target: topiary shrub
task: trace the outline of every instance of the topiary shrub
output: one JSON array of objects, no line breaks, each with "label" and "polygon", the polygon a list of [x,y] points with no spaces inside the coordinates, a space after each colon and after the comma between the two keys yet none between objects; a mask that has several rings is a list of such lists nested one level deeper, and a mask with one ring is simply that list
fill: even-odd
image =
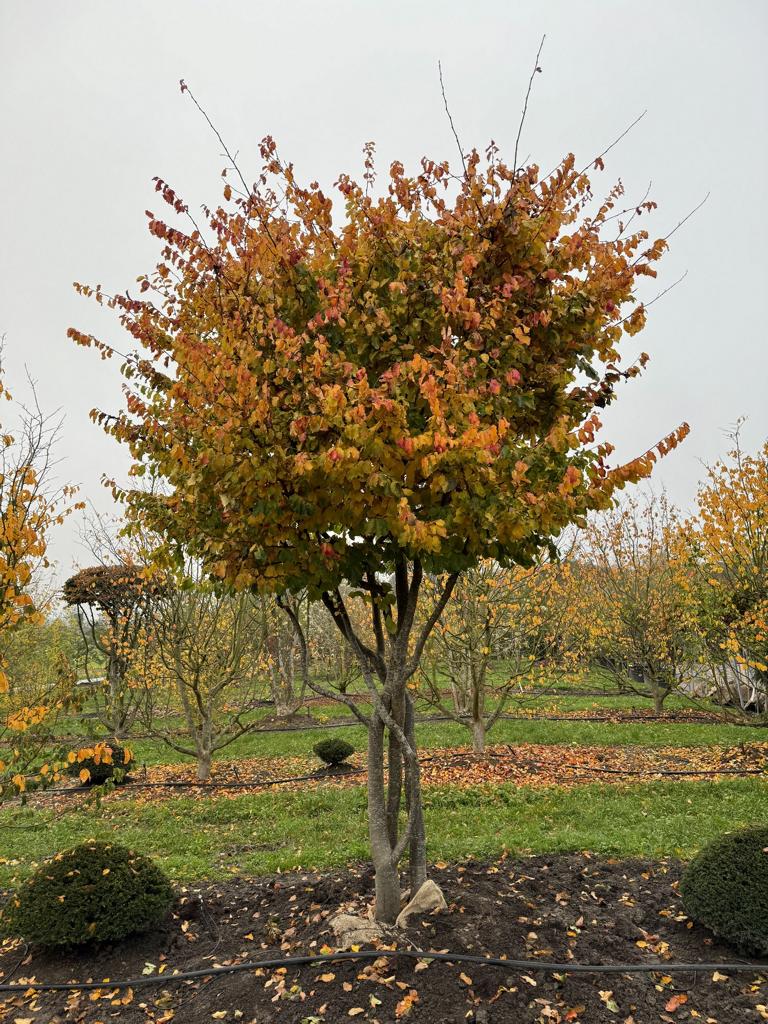
[{"label": "topiary shrub", "polygon": [[681,879],[680,888],[684,908],[688,916],[709,928],[741,953],[748,956],[768,956],[768,826],[757,826],[725,834],[706,847],[690,862]]},{"label": "topiary shrub", "polygon": [[[92,754],[80,760],[75,760],[68,768],[69,774],[79,778],[84,785],[101,785],[111,779],[116,785],[127,783],[129,775],[129,765],[132,759],[130,751],[118,744],[111,742],[109,744],[99,743],[93,750]],[[87,779],[82,775],[83,771],[89,772]]]},{"label": "topiary shrub", "polygon": [[314,753],[324,762],[331,767],[337,767],[354,753],[354,747],[346,741],[335,738],[331,738],[317,742],[313,748]]},{"label": "topiary shrub", "polygon": [[166,915],[174,901],[174,892],[165,874],[149,859],[118,845],[90,841],[54,856],[46,862],[29,878],[22,883],[0,912],[0,934],[48,947],[77,945],[93,941],[116,940],[150,929]]}]

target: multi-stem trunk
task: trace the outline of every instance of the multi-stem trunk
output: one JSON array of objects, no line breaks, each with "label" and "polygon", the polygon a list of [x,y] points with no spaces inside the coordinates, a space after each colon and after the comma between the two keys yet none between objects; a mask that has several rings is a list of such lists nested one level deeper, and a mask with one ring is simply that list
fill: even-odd
[{"label": "multi-stem trunk", "polygon": [[[364,585],[369,592],[375,647],[369,647],[354,630],[341,591],[326,592],[321,599],[358,662],[373,707],[368,717],[350,697],[324,689],[317,681],[309,682],[308,644],[297,615],[286,601],[278,598],[278,605],[292,621],[299,644],[304,682],[318,693],[343,701],[368,729],[368,778],[367,787],[369,835],[375,875],[375,918],[382,923],[393,924],[400,910],[399,862],[408,851],[410,889],[413,894],[427,878],[425,829],[413,706],[407,684],[416,672],[427,639],[438,620],[454,588],[458,574],[449,576],[433,609],[411,644],[420,585],[423,577],[422,566],[416,561],[409,580],[405,559],[396,561],[395,582],[396,616],[392,608],[391,592],[371,574],[366,575]],[[408,815],[404,827],[402,820],[402,803]]]}]

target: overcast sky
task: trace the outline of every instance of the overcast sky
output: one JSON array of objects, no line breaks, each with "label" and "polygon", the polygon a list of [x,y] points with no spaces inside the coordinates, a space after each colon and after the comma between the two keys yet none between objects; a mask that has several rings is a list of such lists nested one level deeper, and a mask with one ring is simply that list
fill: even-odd
[{"label": "overcast sky", "polygon": [[[185,78],[247,170],[258,166],[257,141],[270,133],[301,175],[330,186],[340,170],[360,173],[362,143],[375,140],[380,169],[397,157],[411,167],[422,156],[456,158],[440,94],[436,62],[441,59],[453,117],[465,148],[495,139],[510,160],[529,72],[542,34],[547,36],[521,145],[522,154],[548,169],[570,150],[585,164],[646,108],[643,121],[608,156],[601,185],[621,177],[633,202],[653,180],[652,196],[659,204],[652,231],[663,235],[709,192],[707,204],[676,234],[647,297],[688,271],[687,279],[652,307],[648,329],[630,343],[653,357],[644,378],[627,386],[604,420],[621,459],[639,454],[685,418],[693,427],[689,440],[658,467],[656,479],[682,507],[691,507],[703,461],[713,461],[729,447],[723,432],[740,416],[748,416],[742,439],[753,450],[768,434],[768,364],[765,327],[767,270],[766,131],[768,4],[763,0],[631,0],[550,0],[545,4],[507,0],[215,0],[0,0],[0,225],[0,333],[5,333],[8,381],[22,398],[24,365],[37,380],[42,405],[64,411],[60,474],[103,511],[111,506],[100,476],[124,474],[127,456],[87,418],[91,407],[115,408],[120,399],[118,366],[74,346],[64,334],[71,324],[121,345],[113,316],[73,293],[75,279],[121,291],[154,265],[157,246],[146,230],[145,209],[160,210],[151,179],[160,174],[193,206],[220,197],[221,149],[177,83]],[[56,536],[52,547],[63,574],[85,557],[72,520]]]}]

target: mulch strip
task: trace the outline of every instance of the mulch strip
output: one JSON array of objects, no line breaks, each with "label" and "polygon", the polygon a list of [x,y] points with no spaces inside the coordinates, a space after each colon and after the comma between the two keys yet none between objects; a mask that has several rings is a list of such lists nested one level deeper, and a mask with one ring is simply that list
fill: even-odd
[{"label": "mulch strip", "polygon": [[[116,1020],[123,1024],[209,1024],[215,1020],[253,1024],[339,1024],[344,1021],[501,1024],[653,1024],[682,1021],[721,1024],[768,1019],[768,980],[758,967],[745,973],[702,972],[668,975],[662,967],[646,974],[574,974],[511,970],[387,957],[386,947],[374,963],[348,962],[245,972],[216,978],[119,992],[106,980],[191,970],[323,950],[334,947],[328,919],[339,909],[364,913],[373,895],[370,870],[355,868],[323,875],[312,872],[259,879],[238,879],[186,887],[171,918],[157,931],[117,944],[49,954],[6,942],[0,949],[0,977],[4,982],[105,980],[103,988],[94,993],[44,993],[0,998],[0,1020],[30,1024],[96,1024]],[[412,919],[407,929],[385,941],[406,948],[588,964],[733,962],[734,952],[684,916],[677,889],[681,866],[677,861],[615,860],[576,854],[433,865],[431,872],[446,896],[449,911]]]},{"label": "mulch strip", "polygon": [[[447,748],[424,751],[420,757],[423,786],[451,786],[462,789],[510,783],[531,787],[559,786],[568,788],[591,783],[626,784],[643,780],[659,781],[666,778],[700,780],[729,776],[768,774],[768,742],[739,745],[731,749],[717,746],[678,747],[598,746],[518,744],[489,745],[484,755],[475,755],[469,747]],[[366,757],[358,753],[341,770],[317,770],[317,760],[310,757],[244,758],[214,762],[211,783],[198,783],[193,765],[177,764],[135,768],[129,782],[101,799],[110,802],[127,799],[156,802],[188,794],[215,793],[217,797],[231,798],[260,789],[298,791],[318,788],[363,786],[366,781]],[[72,805],[73,789],[84,800],[87,796],[74,781],[65,797],[60,790],[30,793],[27,798],[32,805],[59,808]]]}]

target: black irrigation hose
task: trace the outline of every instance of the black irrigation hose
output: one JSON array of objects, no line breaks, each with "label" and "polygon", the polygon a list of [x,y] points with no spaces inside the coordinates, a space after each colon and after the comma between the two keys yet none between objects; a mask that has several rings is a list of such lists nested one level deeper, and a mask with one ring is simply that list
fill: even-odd
[{"label": "black irrigation hose", "polygon": [[[367,769],[361,768],[349,768],[343,772],[325,774],[311,773],[298,776],[259,781],[232,782],[172,780],[156,782],[129,782],[130,789],[229,789],[238,790],[261,789],[284,784],[308,781],[327,781],[352,775],[363,775]],[[616,769],[604,767],[580,765],[566,763],[563,767],[576,771],[588,777],[590,773],[604,773],[645,778],[660,776],[678,777],[687,776],[715,776],[728,775],[742,777],[766,775],[765,769],[719,769],[711,770],[698,769],[649,771],[641,769]],[[83,785],[60,789],[42,790],[39,795],[66,797],[92,792],[97,787]],[[436,760],[445,759],[446,755],[428,755],[420,759],[420,765]],[[447,755],[448,760],[473,756],[472,752],[457,752]],[[526,761],[522,765],[536,769],[547,767],[542,762]],[[490,756],[497,759],[514,758],[514,753],[505,754],[491,752]]]},{"label": "black irrigation hose", "polygon": [[766,775],[766,769],[732,769],[698,770],[694,769],[684,770],[662,770],[652,771],[637,769],[616,769],[604,767],[570,764],[566,764],[562,767],[572,768],[583,773],[597,772],[621,775],[628,775],[646,777],[659,776],[688,776],[692,775],[705,776],[733,775],[743,777],[753,775]]},{"label": "black irrigation hose", "polygon": [[27,984],[0,984],[0,992],[20,994],[36,991],[85,991],[134,988],[215,977],[251,970],[280,968],[348,960],[373,960],[384,958],[424,959],[461,964],[465,963],[516,971],[537,972],[616,974],[657,972],[665,974],[719,971],[731,973],[768,971],[768,964],[744,962],[696,963],[663,963],[647,964],[631,963],[600,965],[562,963],[536,960],[513,960],[460,953],[442,953],[419,950],[363,950],[271,959],[259,961],[246,961],[232,965],[113,981],[91,982],[49,983],[31,981]]},{"label": "black irrigation hose", "polygon": [[[502,714],[498,720],[528,722],[555,722],[633,724],[642,724],[650,722],[657,722],[673,724],[727,724],[752,728],[765,728],[768,732],[768,722],[724,721],[717,716],[704,713],[682,717],[672,717],[665,715],[643,715],[638,718],[633,718],[623,712],[618,716],[563,716]],[[299,732],[314,729],[320,730],[359,726],[361,722],[353,717],[343,720],[318,721],[310,726],[305,725],[257,727],[249,734]],[[428,724],[434,722],[456,722],[455,717],[448,715],[416,715],[416,724]],[[73,743],[82,741],[90,742],[92,737],[63,736],[59,738],[64,742]],[[153,739],[151,733],[137,733],[126,740]]]}]

